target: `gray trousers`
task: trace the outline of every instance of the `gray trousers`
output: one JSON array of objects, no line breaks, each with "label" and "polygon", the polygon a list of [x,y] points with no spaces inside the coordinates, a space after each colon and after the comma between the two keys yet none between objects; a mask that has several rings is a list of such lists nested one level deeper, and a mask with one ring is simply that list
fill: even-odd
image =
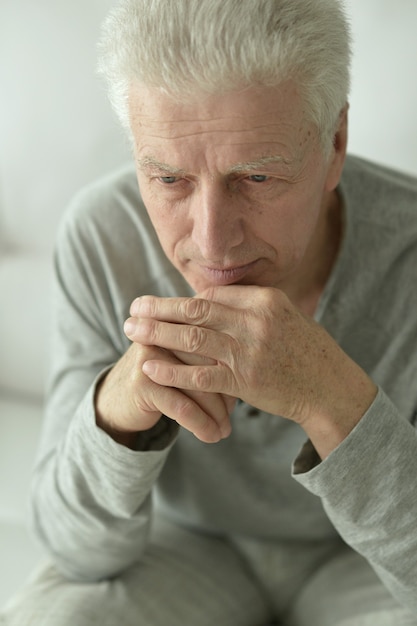
[{"label": "gray trousers", "polygon": [[233,545],[222,540],[181,529],[169,523],[160,521],[155,527],[151,544],[140,562],[116,578],[92,584],[81,584],[68,581],[50,564],[44,564],[17,596],[13,598],[0,614],[0,625],[8,626],[264,626],[273,622],[285,626],[417,626],[417,618],[400,607],[384,588],[365,560],[338,541],[333,545],[297,545],[235,540]]}]

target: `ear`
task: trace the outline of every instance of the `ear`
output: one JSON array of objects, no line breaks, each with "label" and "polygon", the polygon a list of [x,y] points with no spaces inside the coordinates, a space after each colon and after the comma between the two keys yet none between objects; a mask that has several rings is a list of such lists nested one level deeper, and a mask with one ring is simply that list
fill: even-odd
[{"label": "ear", "polygon": [[346,156],[348,136],[348,112],[349,106],[347,103],[340,114],[337,128],[333,140],[333,144],[329,159],[328,169],[326,181],[326,190],[330,192],[334,190],[339,183],[343,168]]}]

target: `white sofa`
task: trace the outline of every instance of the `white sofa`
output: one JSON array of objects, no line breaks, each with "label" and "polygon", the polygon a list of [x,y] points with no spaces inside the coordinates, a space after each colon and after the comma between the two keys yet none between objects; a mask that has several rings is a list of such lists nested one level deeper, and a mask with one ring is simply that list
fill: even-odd
[{"label": "white sofa", "polygon": [[[21,584],[43,553],[28,531],[27,503],[29,480],[42,418],[48,339],[49,293],[52,248],[58,222],[70,198],[79,187],[130,158],[127,144],[112,115],[101,84],[95,76],[95,46],[99,24],[113,1],[89,2],[77,0],[67,3],[48,0],[1,0],[0,7],[0,442],[0,606]],[[362,3],[350,0],[356,37],[355,79],[352,100],[352,147],[354,151],[417,172],[416,110],[417,98],[414,77],[397,71],[398,63],[408,64],[413,73],[417,49],[411,26],[417,19],[415,3],[372,0]],[[387,66],[395,71],[391,83],[386,74]],[[378,53],[370,45],[370,39],[377,40]],[[388,36],[394,23],[394,36]]]}]

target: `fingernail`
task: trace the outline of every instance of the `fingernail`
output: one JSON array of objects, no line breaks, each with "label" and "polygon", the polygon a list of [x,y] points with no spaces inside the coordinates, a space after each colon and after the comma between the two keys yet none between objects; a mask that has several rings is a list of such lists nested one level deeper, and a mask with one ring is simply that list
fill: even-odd
[{"label": "fingernail", "polygon": [[146,375],[150,376],[155,373],[156,369],[156,368],[155,364],[151,361],[145,361],[142,366],[142,370]]},{"label": "fingernail", "polygon": [[130,307],[130,314],[133,316],[137,315],[139,311],[139,309],[140,297],[137,297],[132,303]]},{"label": "fingernail", "polygon": [[134,334],[135,330],[135,326],[136,326],[134,321],[130,319],[129,319],[125,321],[124,326],[124,331],[127,337],[131,337]]}]

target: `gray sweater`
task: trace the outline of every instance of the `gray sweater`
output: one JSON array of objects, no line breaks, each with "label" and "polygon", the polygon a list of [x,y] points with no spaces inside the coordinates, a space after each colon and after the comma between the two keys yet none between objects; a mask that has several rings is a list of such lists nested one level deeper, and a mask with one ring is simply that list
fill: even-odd
[{"label": "gray sweater", "polygon": [[317,309],[316,319],[379,386],[377,398],[350,436],[322,463],[298,425],[239,402],[232,416],[232,436],[214,445],[204,444],[166,418],[139,439],[137,452],[118,445],[95,425],[93,398],[96,381],[130,346],[122,330],[132,300],[143,293],[165,296],[194,294],[164,255],[142,204],[132,166],[83,190],[72,203],[59,234],[56,257],[55,304],[50,385],[43,436],[33,480],[32,506],[35,528],[60,569],[72,579],[96,580],[116,574],[137,560],[146,545],[152,510],[160,510],[178,523],[223,535],[298,541],[333,541],[339,536],[369,561],[390,591],[410,609],[417,611],[417,438],[414,426],[417,404],[417,180],[349,156],[340,187],[345,209],[345,234],[341,251]]}]

